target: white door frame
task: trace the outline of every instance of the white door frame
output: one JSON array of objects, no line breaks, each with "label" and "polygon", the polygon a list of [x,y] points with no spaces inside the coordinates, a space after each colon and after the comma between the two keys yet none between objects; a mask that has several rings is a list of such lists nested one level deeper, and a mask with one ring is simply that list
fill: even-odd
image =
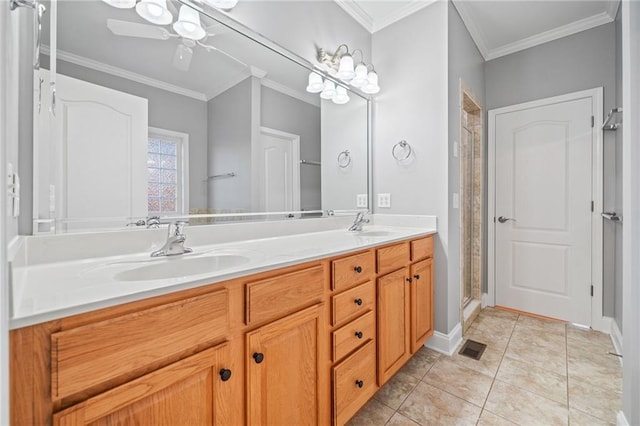
[{"label": "white door frame", "polygon": [[495,205],[496,197],[495,190],[496,158],[496,132],[495,125],[497,116],[502,114],[559,103],[588,98],[592,99],[592,114],[594,118],[592,154],[592,198],[594,206],[591,218],[592,247],[591,254],[592,283],[594,290],[591,302],[591,327],[596,330],[609,333],[611,329],[611,318],[603,317],[602,243],[603,221],[601,216],[603,197],[603,134],[602,130],[603,112],[603,87],[591,89],[495,109],[488,111],[488,251],[487,255],[488,269],[488,291],[486,303],[491,306],[495,305],[496,282],[495,269]]}]

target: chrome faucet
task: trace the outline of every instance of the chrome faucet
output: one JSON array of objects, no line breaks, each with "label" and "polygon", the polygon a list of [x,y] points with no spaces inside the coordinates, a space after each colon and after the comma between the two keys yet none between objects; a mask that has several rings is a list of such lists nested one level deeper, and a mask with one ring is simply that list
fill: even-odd
[{"label": "chrome faucet", "polygon": [[[151,257],[167,256],[178,255],[192,252],[192,249],[184,247],[184,244],[186,237],[183,231],[186,222],[182,221],[177,221],[173,224],[168,224],[168,233],[167,240],[162,248],[151,253]],[[172,233],[172,228],[176,228]]]},{"label": "chrome faucet", "polygon": [[161,224],[159,216],[151,216],[147,218],[146,225],[147,228],[159,228],[160,223]]},{"label": "chrome faucet", "polygon": [[362,228],[365,223],[369,223],[370,221],[369,219],[365,219],[365,212],[361,211],[357,213],[353,223],[348,229],[348,230],[353,232],[358,231],[362,231]]}]

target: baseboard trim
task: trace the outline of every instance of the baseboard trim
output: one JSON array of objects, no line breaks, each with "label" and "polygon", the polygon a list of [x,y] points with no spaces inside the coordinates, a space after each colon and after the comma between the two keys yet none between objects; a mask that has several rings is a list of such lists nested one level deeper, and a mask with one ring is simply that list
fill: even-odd
[{"label": "baseboard trim", "polygon": [[617,413],[616,420],[616,425],[619,426],[629,426],[629,424],[622,410]]},{"label": "baseboard trim", "polygon": [[462,328],[459,322],[451,331],[448,335],[437,331],[435,331],[432,337],[425,343],[425,347],[444,354],[450,356],[454,354],[456,350],[462,342]]},{"label": "baseboard trim", "polygon": [[[621,332],[615,320],[611,321],[611,329],[610,336],[616,353],[622,355],[623,353],[623,337]],[[621,364],[624,358],[620,357]]]},{"label": "baseboard trim", "polygon": [[608,334],[610,334],[612,327],[612,323],[614,322],[612,317],[603,316],[599,320],[595,321],[592,323],[591,328],[596,331],[602,332]]}]

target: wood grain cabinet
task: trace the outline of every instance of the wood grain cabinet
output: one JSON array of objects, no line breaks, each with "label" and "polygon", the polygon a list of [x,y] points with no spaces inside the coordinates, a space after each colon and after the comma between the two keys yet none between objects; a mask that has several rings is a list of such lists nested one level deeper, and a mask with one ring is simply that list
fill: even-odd
[{"label": "wood grain cabinet", "polygon": [[418,262],[410,266],[410,318],[411,354],[415,353],[433,334],[433,260],[430,258]]}]

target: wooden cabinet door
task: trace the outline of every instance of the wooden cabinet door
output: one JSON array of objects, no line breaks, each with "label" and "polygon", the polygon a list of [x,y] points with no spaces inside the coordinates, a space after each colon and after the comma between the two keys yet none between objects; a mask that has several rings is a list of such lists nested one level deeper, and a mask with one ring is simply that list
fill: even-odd
[{"label": "wooden cabinet door", "polygon": [[223,380],[222,371],[225,367],[223,360],[227,353],[225,344],[204,351],[139,378],[64,410],[54,415],[53,420],[54,426],[131,424],[140,425],[216,425],[216,401],[223,402],[218,393],[225,393],[224,388],[227,381]]},{"label": "wooden cabinet door", "polygon": [[411,290],[411,354],[415,353],[433,333],[433,259],[427,259],[411,265],[410,276],[411,274],[411,282],[410,286]]},{"label": "wooden cabinet door", "polygon": [[259,328],[246,334],[247,361],[247,393],[248,425],[317,425],[319,416],[318,400],[319,364],[319,351],[318,338],[321,325],[319,317],[321,306],[316,305]]},{"label": "wooden cabinet door", "polygon": [[408,267],[378,278],[378,369],[378,383],[381,387],[406,361],[410,355],[410,339],[409,332],[410,310],[410,285],[408,281]]}]

